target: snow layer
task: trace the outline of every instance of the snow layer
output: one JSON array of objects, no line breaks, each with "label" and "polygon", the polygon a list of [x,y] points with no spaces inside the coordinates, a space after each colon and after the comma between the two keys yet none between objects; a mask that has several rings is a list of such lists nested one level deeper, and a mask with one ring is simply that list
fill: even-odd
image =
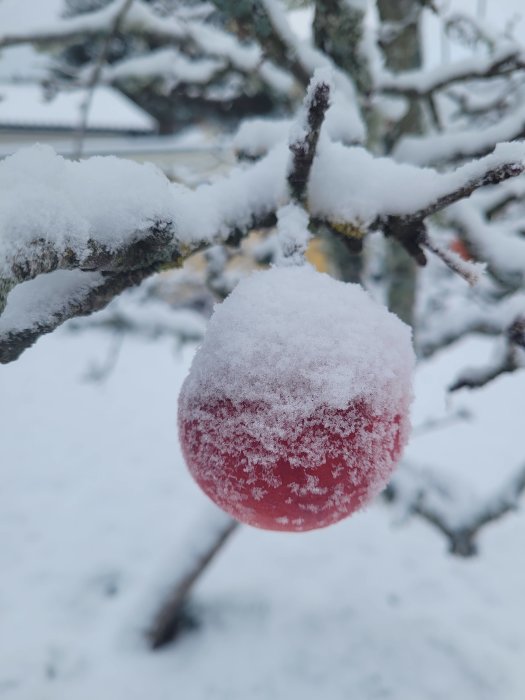
[{"label": "snow layer", "polygon": [[[296,121],[292,119],[282,119],[252,118],[244,120],[235,135],[233,142],[233,146],[236,151],[249,157],[260,157],[280,143],[289,141],[292,127]],[[331,100],[322,128],[323,132],[327,134],[331,140],[338,141],[347,144],[364,142],[365,132],[362,122],[351,118],[352,112],[349,107],[348,100],[342,92],[336,91]],[[329,71],[325,69],[320,69],[329,75]]]},{"label": "snow layer", "polygon": [[0,162],[0,257],[7,262],[25,246],[39,239],[50,240],[60,251],[70,246],[82,254],[91,236],[112,249],[117,249],[124,241],[148,228],[156,221],[173,217],[173,199],[171,193],[175,188],[154,165],[142,165],[112,157],[95,157],[83,162],[70,162],[57,155],[48,146],[35,146],[20,151]]},{"label": "snow layer", "polygon": [[83,162],[71,162],[57,155],[50,147],[38,145],[20,151],[0,162],[0,260],[5,265],[17,256],[28,261],[35,253],[33,243],[37,241],[50,242],[60,254],[69,246],[81,260],[89,253],[88,243],[91,239],[113,251],[147,234],[156,222],[166,222],[176,233],[176,243],[190,245],[197,241],[210,241],[232,227],[248,225],[254,216],[271,212],[285,193],[285,164],[288,153],[285,149],[275,152],[246,172],[240,167],[214,185],[203,185],[193,191],[169,181],[160,170],[150,164],[140,164],[114,157],[93,157]]},{"label": "snow layer", "polygon": [[408,407],[411,397],[411,376],[414,364],[410,329],[367,295],[358,285],[346,285],[305,266],[270,269],[245,278],[215,311],[180,396],[179,414],[184,452],[195,477],[220,506],[247,523],[267,527],[300,530],[321,527],[337,521],[365,503],[384,486],[408,436]]},{"label": "snow layer", "polygon": [[[199,625],[162,652],[150,652],[142,638],[160,601],[208,535],[207,501],[185,470],[176,439],[174,398],[191,357],[174,358],[171,342],[125,342],[117,366],[104,385],[83,382],[87,366],[104,358],[113,341],[96,332],[79,335],[60,332],[42,339],[33,352],[1,370],[2,457],[0,461],[0,696],[8,700],[163,700],[170,698],[198,700],[298,699],[435,700],[522,700],[525,694],[523,605],[525,514],[522,510],[485,529],[478,557],[462,561],[448,555],[442,537],[418,519],[393,523],[392,513],[379,503],[336,526],[295,537],[242,527],[200,581],[191,601]],[[491,346],[476,339],[420,368],[416,380],[415,425],[459,407],[467,407],[474,418],[412,438],[409,457],[419,464],[431,461],[449,484],[460,475],[475,491],[488,494],[523,459],[522,434],[525,372],[502,378],[482,392],[461,392],[446,401],[443,387],[465,362],[481,362]]]},{"label": "snow layer", "polygon": [[307,266],[288,268],[277,268],[255,273],[241,281],[229,297],[216,307],[204,341],[195,359],[183,393],[183,401],[197,395],[200,401],[212,401],[220,397],[236,403],[261,402],[279,413],[286,412],[291,420],[306,417],[320,407],[343,409],[352,401],[364,399],[377,408],[378,413],[405,400],[414,362],[410,329],[382,306],[373,301],[359,285],[342,283]]},{"label": "snow layer", "polygon": [[377,216],[390,215],[402,216],[424,209],[440,198],[457,190],[480,177],[489,169],[500,167],[506,163],[522,163],[525,159],[525,143],[499,143],[492,153],[478,160],[470,162],[450,172],[440,173],[433,169],[398,163],[388,158],[377,158],[361,147],[348,147],[324,140],[320,145],[308,185],[308,195],[309,207],[312,214],[341,221],[371,223]]},{"label": "snow layer", "polygon": [[0,339],[4,333],[20,331],[49,323],[55,315],[59,315],[66,306],[80,302],[87,296],[92,289],[104,283],[104,278],[99,272],[85,272],[77,270],[57,270],[51,273],[40,275],[34,279],[18,285],[10,292],[5,310],[0,317]]}]

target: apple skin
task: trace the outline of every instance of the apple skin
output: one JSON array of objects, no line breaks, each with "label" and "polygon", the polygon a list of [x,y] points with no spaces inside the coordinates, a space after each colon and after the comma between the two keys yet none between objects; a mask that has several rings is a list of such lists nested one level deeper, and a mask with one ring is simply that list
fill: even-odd
[{"label": "apple skin", "polygon": [[409,426],[408,412],[410,396],[401,405],[390,407],[379,414],[366,399],[355,399],[345,408],[319,407],[306,417],[289,425],[281,424],[270,440],[265,439],[265,433],[272,422],[270,408],[256,402],[235,404],[229,399],[199,404],[198,400],[182,401],[179,407],[179,432],[182,449],[191,474],[210,499],[237,520],[255,527],[270,530],[301,532],[328,526],[348,516],[371,501],[386,484],[408,438]]}]

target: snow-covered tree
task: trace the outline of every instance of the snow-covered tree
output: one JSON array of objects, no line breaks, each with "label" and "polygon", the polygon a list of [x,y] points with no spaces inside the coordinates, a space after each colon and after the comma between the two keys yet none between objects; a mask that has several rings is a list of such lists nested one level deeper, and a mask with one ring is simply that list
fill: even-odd
[{"label": "snow-covered tree", "polygon": [[[178,267],[198,251],[207,250],[206,279],[223,298],[232,287],[224,269],[233,249],[254,231],[266,232],[261,257],[282,263],[300,262],[312,239],[322,239],[337,276],[360,281],[412,327],[420,361],[473,332],[494,336],[498,351],[491,366],[465,371],[452,381],[450,390],[482,387],[501,374],[521,369],[525,344],[525,241],[523,234],[525,179],[523,48],[517,37],[486,25],[481,19],[421,1],[323,0],[311,3],[311,33],[300,39],[290,22],[288,8],[281,0],[147,3],[137,0],[113,0],[109,2],[69,3],[73,11],[42,31],[0,36],[0,48],[26,43],[61,49],[61,65],[83,45],[85,54],[69,80],[90,90],[100,82],[113,83],[128,94],[166,93],[173,102],[173,114],[190,99],[214,108],[196,110],[200,118],[217,113],[217,103],[235,105],[261,93],[275,117],[241,122],[232,143],[243,162],[224,178],[191,189],[171,182],[155,168],[111,158],[68,162],[43,146],[26,149],[0,162],[0,362],[13,362],[40,337],[68,320],[103,308],[118,295],[166,267]],[[512,509],[525,486],[524,468],[490,498],[463,509],[451,508],[449,495],[431,474],[406,463],[388,487],[387,498],[428,521],[445,535],[454,554],[473,555],[479,529]],[[468,55],[436,66],[423,63],[421,24],[430,19]],[[155,645],[170,635],[174,614],[195,578],[186,574],[160,616],[152,637]],[[165,323],[158,328],[194,339],[200,331]],[[229,521],[221,523],[209,553],[234,529]]]}]

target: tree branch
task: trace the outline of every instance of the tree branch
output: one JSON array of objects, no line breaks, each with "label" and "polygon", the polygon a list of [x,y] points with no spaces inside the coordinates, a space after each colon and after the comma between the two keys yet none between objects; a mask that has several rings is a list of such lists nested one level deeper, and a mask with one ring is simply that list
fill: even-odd
[{"label": "tree branch", "polygon": [[[0,211],[0,287],[6,300],[0,319],[0,363],[15,359],[40,336],[54,329],[66,320],[101,308],[124,289],[134,285],[164,266],[178,266],[192,253],[218,242],[230,242],[255,227],[275,221],[274,213],[285,191],[285,177],[275,179],[275,171],[284,174],[286,151],[272,153],[246,170],[238,170],[212,187],[204,186],[193,191],[170,183],[155,169],[115,159],[95,159],[81,163],[69,163],[46,149],[38,147],[32,150],[33,159],[24,151],[0,164],[0,175],[8,184],[11,161],[15,168],[28,167],[29,183],[41,177],[46,187],[45,198],[36,202],[32,197],[32,184],[26,188],[15,185],[7,201],[16,202],[16,211]],[[273,178],[275,182],[261,198],[261,182]],[[57,272],[75,271],[75,275],[56,277]],[[111,194],[108,199],[107,183],[111,181]],[[30,209],[25,203],[28,195],[31,201]],[[155,219],[155,214],[163,212],[163,218]],[[84,238],[86,229],[92,233]]]},{"label": "tree branch", "polygon": [[213,525],[209,532],[203,531],[200,535],[206,539],[204,546],[200,544],[197,548],[197,554],[192,557],[188,566],[181,569],[176,580],[171,586],[170,592],[162,602],[147,633],[147,637],[152,649],[158,649],[172,641],[179,631],[181,615],[195,585],[241,523],[221,514],[220,522]]},{"label": "tree branch", "polygon": [[464,370],[449,388],[449,392],[455,392],[463,388],[474,389],[480,388],[486,385],[503,374],[510,373],[525,367],[525,357],[523,351],[525,347],[525,316],[519,315],[505,332],[502,346],[493,361],[486,368]]},{"label": "tree branch", "polygon": [[454,493],[432,473],[415,469],[405,464],[391,482],[384,493],[385,499],[389,502],[400,505],[407,514],[420,517],[443,534],[448,541],[450,553],[462,557],[468,557],[478,554],[477,540],[483,527],[498,520],[509,512],[517,508],[518,500],[525,490],[525,465],[521,466],[511,478],[496,492],[486,499],[479,499],[477,503],[472,504],[472,495],[462,494],[458,484]]},{"label": "tree branch", "polygon": [[390,95],[400,95],[411,98],[425,98],[437,91],[441,90],[457,83],[478,79],[485,79],[509,74],[525,68],[525,63],[521,49],[514,44],[502,48],[485,60],[476,57],[430,70],[425,69],[407,72],[401,75],[385,75],[380,81],[376,89]]},{"label": "tree branch", "polygon": [[315,155],[322,125],[330,103],[330,83],[327,79],[314,75],[304,101],[303,109],[298,121],[292,128],[289,147],[293,157],[289,169],[287,178],[293,200],[304,203],[311,169]]},{"label": "tree branch", "polygon": [[[428,217],[455,203],[468,197],[481,187],[492,185],[520,175],[525,169],[525,160],[515,160],[511,158],[504,162],[498,162],[497,151],[477,162],[468,164],[445,176],[445,183],[450,183],[449,187],[443,186],[440,194],[426,203],[422,207],[404,215],[379,217],[373,226],[383,230],[385,235],[395,238],[420,265],[424,265],[427,261],[422,247],[426,247],[441,258],[452,270],[463,275],[470,283],[478,277],[472,266],[463,265],[460,269],[458,261],[433,244],[428,235],[424,221]],[[480,167],[483,162],[487,164],[485,168]],[[496,162],[492,164],[492,156]]]},{"label": "tree branch", "polygon": [[[345,235],[382,228],[385,235],[394,237],[423,265],[426,259],[423,248],[428,242],[424,218],[471,194],[475,189],[513,177],[523,171],[524,145],[502,144],[488,157],[443,174],[374,157],[361,148],[326,142],[314,158],[329,94],[327,81],[315,81],[307,104],[305,129],[292,143],[292,165],[286,183],[287,148],[279,145],[258,162],[236,169],[225,179],[192,190],[170,183],[155,168],[117,159],[96,158],[73,164],[55,155],[50,148],[34,147],[0,162],[4,201],[10,203],[0,214],[0,310],[0,353],[3,362],[14,360],[25,347],[69,318],[100,308],[117,294],[163,266],[180,265],[191,253],[218,243],[232,242],[254,228],[275,224],[275,215],[291,197],[305,201],[308,185],[308,214]],[[78,278],[78,289],[70,289],[64,298],[57,300],[53,275],[48,289],[41,285],[35,316],[28,304],[16,310],[16,286],[57,270],[101,273],[104,281],[86,291],[86,278]],[[376,185],[387,180],[396,184],[391,193]],[[43,313],[45,297],[49,291],[50,301]],[[513,255],[512,265],[519,264],[520,257]],[[406,191],[412,196],[397,196]]]}]

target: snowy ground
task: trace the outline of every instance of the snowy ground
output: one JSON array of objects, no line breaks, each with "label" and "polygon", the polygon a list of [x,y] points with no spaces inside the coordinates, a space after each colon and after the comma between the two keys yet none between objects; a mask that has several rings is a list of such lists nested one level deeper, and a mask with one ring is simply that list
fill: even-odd
[{"label": "snowy ground", "polygon": [[[2,424],[0,482],[0,697],[12,700],[166,700],[329,699],[460,700],[521,700],[525,695],[525,633],[523,615],[525,516],[514,513],[484,531],[480,556],[469,560],[451,559],[440,536],[420,521],[395,523],[396,513],[380,503],[332,528],[302,535],[270,533],[244,528],[238,532],[198,587],[195,604],[202,625],[159,653],[147,650],[142,636],[155,606],[157,593],[184,561],[189,542],[199,538],[199,523],[211,508],[185,472],[178,447],[175,426],[177,395],[191,352],[177,358],[168,342],[126,341],[116,368],[102,386],[82,379],[93,362],[103,360],[110,340],[94,331],[78,336],[64,331],[43,339],[18,362],[0,369],[0,419]],[[460,393],[450,405],[475,410],[475,421],[414,438],[408,456],[435,465],[442,464],[481,491],[490,489],[523,459],[521,439],[525,377],[524,373],[501,379],[481,394]],[[442,383],[465,363],[483,359],[487,346],[471,340],[419,372],[414,423],[445,412]]]}]

